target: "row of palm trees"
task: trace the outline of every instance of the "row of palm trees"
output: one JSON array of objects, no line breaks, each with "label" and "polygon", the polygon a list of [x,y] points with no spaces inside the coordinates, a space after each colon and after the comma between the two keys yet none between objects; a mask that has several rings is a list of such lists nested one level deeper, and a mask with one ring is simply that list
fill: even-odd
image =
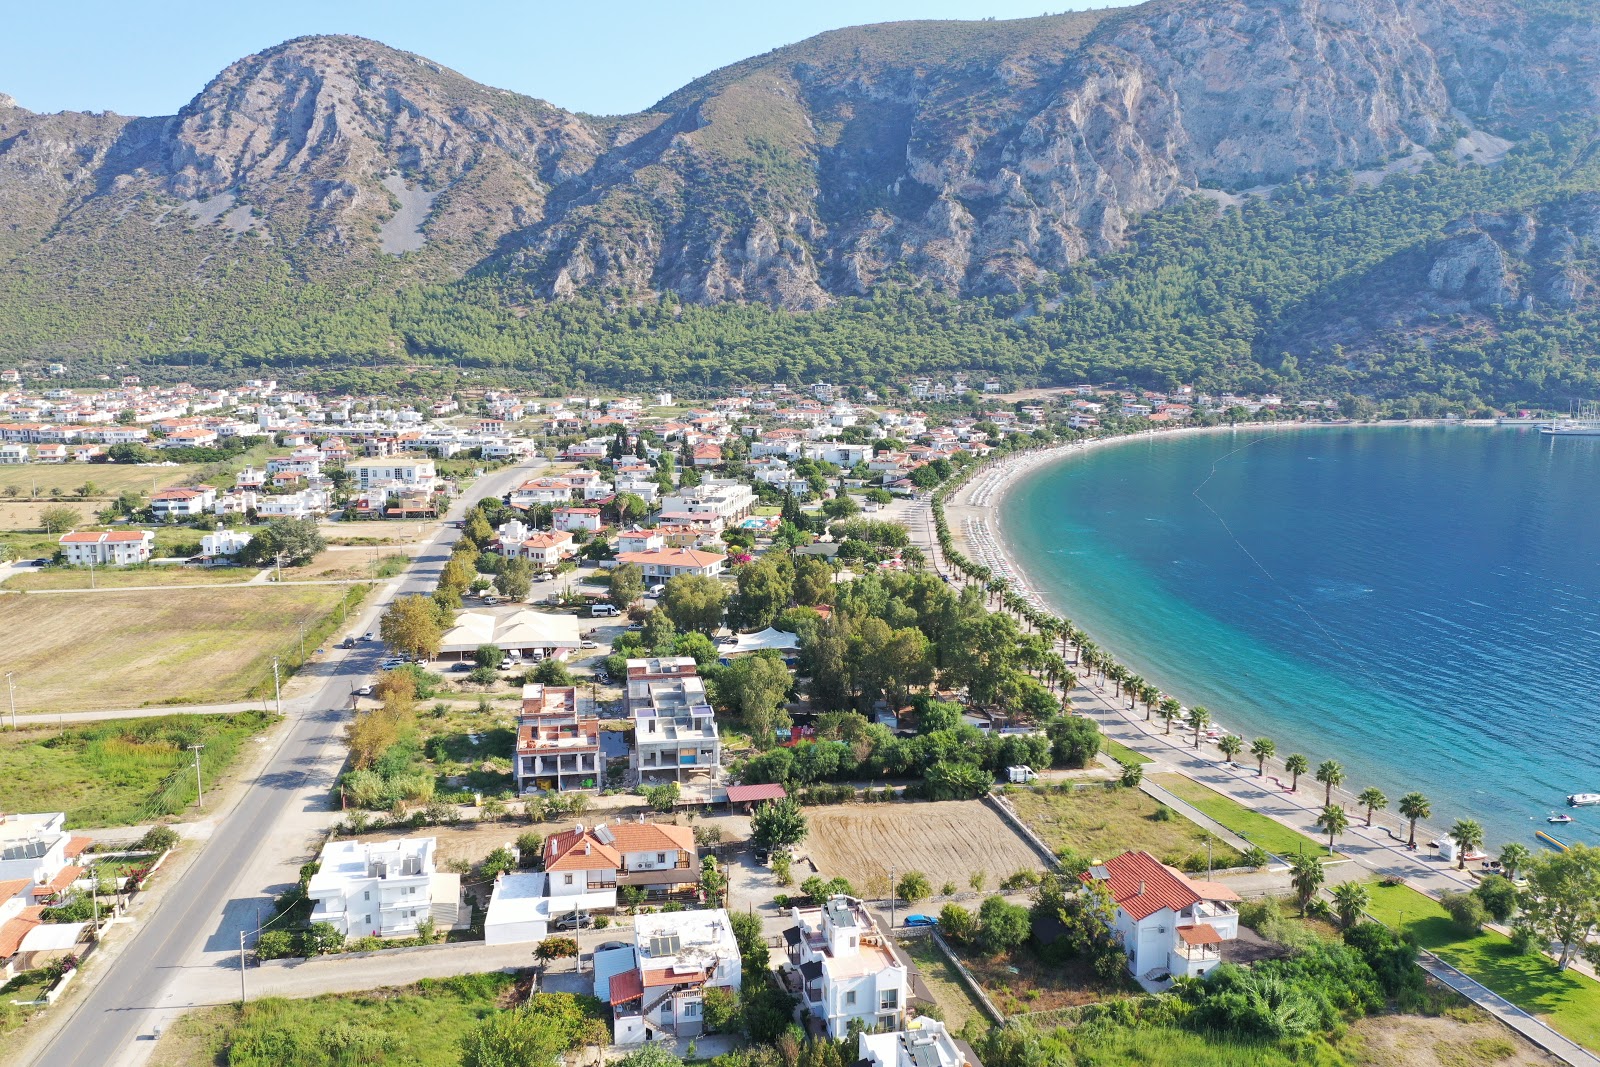
[{"label": "row of palm trees", "polygon": [[[1069,620],[1040,609],[1015,591],[1004,577],[970,560],[954,548],[943,507],[944,500],[979,468],[971,466],[962,476],[941,486],[931,498],[935,530],[942,555],[951,565],[985,590],[988,605],[1004,608],[1023,623],[1029,632],[1061,644],[1060,656],[1024,656],[1024,663],[1046,675],[1050,685],[1073,676],[1073,669],[1082,670],[1091,681],[1113,684],[1115,700],[1129,699],[1128,710],[1136,711],[1143,702],[1147,722],[1158,715],[1165,723],[1168,736],[1178,721],[1193,731],[1193,746],[1199,749],[1204,731],[1213,722],[1210,710],[1198,705],[1187,709],[1105,652]],[[1325,760],[1316,767],[1313,778],[1325,786],[1324,804],[1315,824],[1328,835],[1330,853],[1336,838],[1349,830],[1349,815],[1342,805],[1333,804],[1332,791],[1346,782],[1346,771],[1337,760]],[[1432,816],[1431,800],[1415,790],[1401,797],[1394,808],[1408,825],[1407,850],[1416,850],[1416,825]],[[1461,870],[1465,868],[1465,855],[1484,846],[1484,831],[1474,819],[1459,819],[1447,834],[1457,844]],[[1389,809],[1389,798],[1379,788],[1369,786],[1357,795],[1356,803],[1365,810],[1365,827],[1371,827],[1376,812]],[[1259,778],[1265,776],[1266,763],[1277,754],[1274,740],[1260,736],[1249,743],[1248,752],[1257,762]],[[1298,752],[1284,756],[1284,771],[1291,776],[1290,791],[1296,793],[1301,776],[1313,772],[1308,757]],[[1230,763],[1246,750],[1244,738],[1229,733],[1215,740],[1218,749]],[[1526,862],[1528,851],[1523,845],[1508,844],[1499,859],[1510,875]],[[1065,661],[1070,649],[1072,662]]]}]

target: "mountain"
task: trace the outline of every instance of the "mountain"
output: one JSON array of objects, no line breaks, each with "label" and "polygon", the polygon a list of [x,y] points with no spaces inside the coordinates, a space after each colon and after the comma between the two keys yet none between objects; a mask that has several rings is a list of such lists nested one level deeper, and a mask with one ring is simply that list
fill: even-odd
[{"label": "mountain", "polygon": [[[540,302],[617,298],[814,311],[906,284],[961,298],[1009,298],[1070,287],[1075,272],[1134,250],[1147,219],[1205,201],[1249,210],[1308,182],[1354,190],[1451,171],[1495,170],[1507,154],[1591,122],[1600,103],[1600,20],[1579,0],[1156,0],[1136,7],[1008,21],[894,23],[833,31],[708,74],[637,115],[596,118],[478,83],[423,58],[355,37],[301,37],[231,64],[175,117],[31,113],[0,96],[0,353],[26,357],[103,348],[206,356],[237,342],[242,317],[271,350],[316,358],[326,342],[271,309],[295,304],[328,317],[457,280],[523,317]],[[1570,183],[1541,204],[1484,200],[1304,299],[1267,333],[1287,350],[1322,341],[1358,344],[1397,322],[1504,307],[1592,303],[1593,289],[1552,244],[1516,238],[1518,213],[1539,221],[1560,216]],[[347,332],[363,350],[411,355],[450,351],[382,313]],[[1344,316],[1328,300],[1382,285],[1386,316]]]}]

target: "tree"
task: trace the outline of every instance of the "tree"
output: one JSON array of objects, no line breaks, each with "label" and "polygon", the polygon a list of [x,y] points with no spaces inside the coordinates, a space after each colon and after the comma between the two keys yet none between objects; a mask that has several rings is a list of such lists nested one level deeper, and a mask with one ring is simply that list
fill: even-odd
[{"label": "tree", "polygon": [[498,669],[504,662],[506,655],[505,651],[496,645],[490,644],[479,645],[474,654],[474,661],[479,667],[486,668],[492,671]]},{"label": "tree", "polygon": [[1263,737],[1258,737],[1251,743],[1250,752],[1258,761],[1258,777],[1264,777],[1264,763],[1275,754],[1276,748],[1275,743],[1271,738]]},{"label": "tree", "polygon": [[[703,1006],[702,1012],[707,1031],[714,1033],[736,1033],[744,1028],[744,1015],[738,997],[727,988],[707,986],[702,993]],[[660,1045],[646,1045],[644,1049],[662,1049]]]},{"label": "tree", "polygon": [[763,651],[738,658],[718,676],[715,686],[720,697],[736,713],[758,748],[765,749],[773,743],[776,731],[787,729],[791,721],[784,707],[792,680],[787,668],[775,652]]},{"label": "tree", "polygon": [[650,808],[657,812],[669,812],[676,806],[681,794],[680,786],[676,781],[654,786],[643,787],[642,792]]},{"label": "tree", "polygon": [[697,667],[703,670],[717,662],[718,653],[710,638],[699,632],[678,633],[672,642],[672,655],[692,657],[696,662]]},{"label": "tree", "polygon": [[975,918],[969,910],[956,903],[946,903],[939,913],[939,932],[949,941],[959,944],[969,943],[973,938],[977,929]]},{"label": "tree", "polygon": [[421,660],[433,659],[438,653],[443,636],[438,607],[430,598],[418,595],[396,597],[380,621],[380,635],[390,649],[411,655]]},{"label": "tree", "polygon": [[1484,878],[1471,892],[1480,900],[1489,916],[1498,922],[1503,923],[1509,920],[1515,911],[1519,892],[1508,877],[1491,875]]},{"label": "tree", "polygon": [[81,523],[82,519],[81,513],[76,509],[68,506],[50,506],[42,509],[39,514],[39,520],[42,530],[48,534],[60,534],[72,529]]},{"label": "tree", "polygon": [[1085,716],[1065,716],[1049,724],[1045,729],[1052,746],[1052,766],[1063,768],[1079,768],[1087,766],[1094,760],[1100,749],[1101,735],[1096,722]]},{"label": "tree", "polygon": [[1450,914],[1452,920],[1462,932],[1474,935],[1480,932],[1488,917],[1487,909],[1481,899],[1472,892],[1445,892],[1440,895],[1439,905]]},{"label": "tree", "polygon": [[1333,850],[1334,840],[1336,836],[1346,831],[1349,826],[1349,819],[1345,809],[1337,805],[1328,804],[1324,807],[1317,817],[1316,825],[1328,834],[1328,847],[1331,854]]},{"label": "tree", "polygon": [[1465,870],[1467,854],[1479,848],[1484,843],[1484,833],[1480,824],[1470,819],[1462,819],[1456,821],[1449,832],[1449,836],[1457,845],[1460,859],[1458,869]]},{"label": "tree", "polygon": [[1020,946],[1032,935],[1031,915],[1028,908],[1010,903],[1002,896],[994,895],[984,901],[978,910],[978,931],[976,941],[979,949],[991,955],[1007,952]]},{"label": "tree", "polygon": [[804,840],[808,830],[807,821],[796,801],[789,798],[762,803],[754,811],[751,822],[751,834],[758,847],[768,850],[786,850]]},{"label": "tree", "polygon": [[1168,697],[1162,700],[1159,706],[1159,714],[1165,724],[1165,734],[1170,735],[1174,723],[1182,718],[1182,705],[1176,698]]},{"label": "tree", "polygon": [[75,490],[75,494],[81,499],[85,499],[98,493],[98,488],[93,481],[87,481]]},{"label": "tree", "polygon": [[1303,914],[1325,881],[1326,872],[1319,858],[1314,854],[1301,852],[1291,860],[1290,870],[1292,886],[1296,894],[1300,908]]},{"label": "tree", "polygon": [[475,508],[470,514],[463,531],[463,538],[470,541],[480,549],[494,539],[494,530],[482,510]]},{"label": "tree", "polygon": [[1410,792],[1401,797],[1397,807],[1398,812],[1408,820],[1409,828],[1408,849],[1416,849],[1416,827],[1418,822],[1431,816],[1431,803],[1421,792]]},{"label": "tree", "polygon": [[509,559],[504,563],[495,579],[495,584],[501,594],[508,598],[519,602],[526,599],[532,587],[532,566],[526,559],[517,557]]},{"label": "tree", "polygon": [[1243,748],[1244,743],[1241,737],[1229,734],[1223,737],[1217,743],[1219,751],[1227,761],[1232,762]]},{"label": "tree", "polygon": [[1522,868],[1528,883],[1520,898],[1521,921],[1543,941],[1561,946],[1557,967],[1565,970],[1575,953],[1583,949],[1596,926],[1600,926],[1600,848],[1575,843],[1564,852],[1537,853],[1528,859]]},{"label": "tree", "polygon": [[793,599],[793,576],[792,565],[786,556],[770,554],[757,561],[740,567],[737,579],[737,594],[733,601],[732,614],[737,624],[741,629],[754,630],[769,627]]},{"label": "tree", "polygon": [[1356,802],[1366,809],[1366,826],[1371,827],[1375,811],[1387,809],[1388,803],[1388,798],[1378,787],[1368,787],[1359,794]]},{"label": "tree", "polygon": [[794,598],[797,604],[811,606],[829,603],[833,600],[834,584],[833,572],[827,562],[815,556],[805,555],[798,558],[795,563]]},{"label": "tree", "polygon": [[295,566],[305,564],[328,547],[315,519],[284,518],[271,520],[240,552],[248,562],[272,563],[281,558],[283,566]]},{"label": "tree", "polygon": [[910,871],[901,877],[895,888],[898,897],[912,904],[918,903],[932,895],[932,887],[926,875],[919,871]]},{"label": "tree", "polygon": [[1369,886],[1365,883],[1351,881],[1336,885],[1332,891],[1334,911],[1341,928],[1347,929],[1355,925],[1369,904],[1371,895]]},{"label": "tree", "polygon": [[673,577],[665,583],[661,603],[666,615],[678,630],[708,635],[714,633],[721,625],[727,602],[727,589],[723,582],[710,576],[685,574]]},{"label": "tree", "polygon": [[1198,749],[1201,739],[1201,732],[1211,723],[1211,716],[1208,710],[1202,706],[1195,706],[1188,712],[1188,725],[1194,730],[1194,747]]},{"label": "tree", "polygon": [[1330,759],[1325,761],[1318,766],[1315,776],[1316,780],[1325,784],[1325,806],[1332,803],[1331,794],[1333,788],[1343,783],[1345,779],[1345,771],[1339,762]]},{"label": "tree", "polygon": [[1285,770],[1292,775],[1291,792],[1297,791],[1299,777],[1310,769],[1309,760],[1301,753],[1291,753],[1285,760]]},{"label": "tree", "polygon": [[1503,846],[1498,858],[1508,879],[1514,880],[1518,871],[1524,869],[1532,855],[1531,850],[1526,846],[1518,842],[1512,842]]},{"label": "tree", "polygon": [[554,658],[546,658],[524,673],[524,682],[532,682],[549,686],[558,687],[573,686],[577,680],[563,662]]},{"label": "tree", "polygon": [[614,606],[620,609],[626,609],[638,600],[644,593],[644,581],[642,568],[634,564],[621,564],[611,570],[608,577],[608,601]]}]

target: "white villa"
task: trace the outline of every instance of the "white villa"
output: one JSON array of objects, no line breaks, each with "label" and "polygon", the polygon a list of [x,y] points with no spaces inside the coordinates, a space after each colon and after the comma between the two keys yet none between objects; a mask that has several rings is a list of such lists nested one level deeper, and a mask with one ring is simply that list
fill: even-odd
[{"label": "white villa", "polygon": [[402,936],[415,934],[420,924],[432,917],[441,930],[455,924],[459,906],[460,876],[435,870],[435,837],[397,839],[385,842],[332,841],[323,848],[317,872],[310,880],[306,891],[314,904],[310,922],[328,922],[346,936]]},{"label": "white villa", "polygon": [[1112,928],[1124,947],[1132,974],[1147,988],[1161,988],[1170,978],[1203,976],[1222,961],[1222,945],[1238,937],[1237,893],[1220,883],[1194,880],[1142,851],[1128,851],[1083,873],[1083,881],[1103,883],[1117,907]]},{"label": "white villa", "polygon": [[902,1025],[909,988],[907,969],[878,930],[864,904],[856,898],[837,894],[819,909],[791,909],[795,925],[784,933],[789,962],[800,973],[803,1007],[825,1025],[829,1037],[844,1039],[853,1021],[869,1032],[895,1031]]},{"label": "white villa", "polygon": [[704,1032],[703,999],[706,988],[721,988],[737,994],[741,987],[741,962],[727,910],[717,909],[641,915],[635,919],[633,946],[596,952],[593,966],[595,996],[613,1007],[613,1041],[620,1045],[639,1044],[662,1036],[694,1037]]}]

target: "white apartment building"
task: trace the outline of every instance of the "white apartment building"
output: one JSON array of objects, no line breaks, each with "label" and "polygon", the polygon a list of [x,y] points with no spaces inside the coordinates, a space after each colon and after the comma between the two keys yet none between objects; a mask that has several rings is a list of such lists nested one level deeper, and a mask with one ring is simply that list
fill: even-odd
[{"label": "white apartment building", "polygon": [[249,532],[220,528],[201,537],[201,555],[207,557],[222,558],[235,556],[253,540],[253,535]]},{"label": "white apartment building", "polygon": [[[85,872],[72,862],[93,842],[91,838],[73,836],[64,829],[65,814],[61,812],[27,814],[19,813],[0,816],[0,881],[15,891],[27,891],[34,898],[49,897],[64,890]],[[15,882],[27,882],[26,886],[9,886]]]},{"label": "white apartment building", "polygon": [[59,541],[66,563],[77,566],[121,566],[149,562],[153,553],[154,534],[149,531],[131,530],[72,532],[62,536]]},{"label": "white apartment building", "polygon": [[435,837],[397,839],[384,842],[332,841],[323,848],[317,873],[309,881],[307,891],[314,904],[311,922],[327,922],[349,937],[414,935],[419,925],[431,917],[443,929],[455,924],[459,895],[459,876],[435,871]]},{"label": "white apartment building", "polygon": [[856,1067],[978,1067],[977,1059],[960,1043],[950,1036],[943,1022],[927,1017],[919,1017],[908,1022],[903,1031],[871,1034],[863,1033],[858,1036]]},{"label": "white apartment building", "polygon": [[754,491],[742,482],[712,479],[696,487],[680,488],[676,493],[665,496],[662,502],[662,511],[670,513],[683,513],[691,515],[715,515],[725,523],[747,516],[755,505]]},{"label": "white apartment building", "polygon": [[354,480],[356,488],[363,491],[384,486],[398,485],[402,489],[432,491],[437,482],[436,468],[433,459],[379,458],[353,461],[346,464],[345,470]]},{"label": "white apartment building", "polygon": [[594,959],[595,993],[613,1008],[613,1041],[628,1046],[665,1036],[694,1037],[704,1032],[703,1005],[706,988],[721,988],[737,995],[742,983],[740,957],[727,911],[712,910],[639,915],[635,920],[633,946],[597,952]]},{"label": "white apartment building", "polygon": [[664,657],[627,660],[625,681],[626,709],[635,724],[635,744],[629,758],[642,782],[685,781],[697,774],[708,775],[713,782],[720,774],[721,744],[713,710],[709,705],[703,680],[698,676],[695,661],[689,657]]},{"label": "white apartment building", "polygon": [[803,1008],[824,1023],[830,1038],[843,1039],[853,1021],[869,1032],[895,1031],[902,1025],[909,986],[906,968],[877,928],[865,905],[857,898],[839,895],[830,898],[821,909],[791,910],[796,925],[785,932],[785,945],[790,964],[801,974]]},{"label": "white apartment building", "polygon": [[1144,851],[1128,851],[1102,864],[1095,865],[1082,875],[1084,882],[1102,882],[1117,906],[1111,927],[1126,952],[1129,969],[1146,989],[1162,989],[1172,977],[1202,977],[1222,962],[1224,944],[1238,937],[1237,893],[1225,885],[1193,879],[1165,865]]},{"label": "white apartment building", "polygon": [[152,495],[150,508],[158,520],[175,521],[204,514],[216,501],[216,490],[209,486],[197,486],[190,488],[171,488],[161,490]]}]

